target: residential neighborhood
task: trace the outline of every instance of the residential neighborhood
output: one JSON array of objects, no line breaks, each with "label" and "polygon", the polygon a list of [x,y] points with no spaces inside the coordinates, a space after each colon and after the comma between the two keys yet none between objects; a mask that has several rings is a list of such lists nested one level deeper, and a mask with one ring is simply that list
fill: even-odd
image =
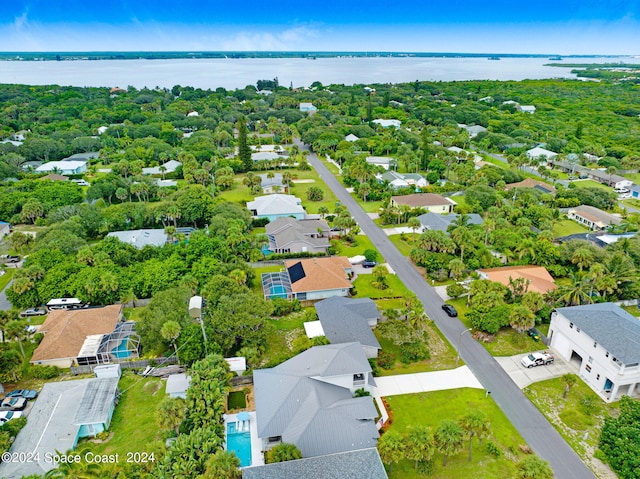
[{"label": "residential neighborhood", "polygon": [[[1,477],[75,477],[88,464],[87,457],[121,458],[138,451],[132,466],[121,460],[94,466],[96,477],[220,477],[258,479],[312,477],[379,478],[516,477],[533,464],[557,478],[626,478],[617,463],[633,459],[611,455],[622,428],[612,427],[640,400],[638,273],[640,258],[637,146],[613,140],[613,131],[635,128],[632,117],[619,113],[618,96],[630,99],[624,85],[573,81],[461,82],[282,87],[271,79],[238,90],[73,88],[88,110],[74,117],[82,134],[48,115],[49,89],[0,84],[11,106],[26,95],[51,126],[69,136],[52,135],[29,115],[2,123],[0,151],[0,379],[4,394],[0,408]],[[588,104],[610,109],[612,117],[604,127],[569,101],[577,91]],[[37,453],[41,459],[26,464],[4,459]],[[54,87],[63,106],[69,87]],[[73,465],[51,455],[84,458]]]}]

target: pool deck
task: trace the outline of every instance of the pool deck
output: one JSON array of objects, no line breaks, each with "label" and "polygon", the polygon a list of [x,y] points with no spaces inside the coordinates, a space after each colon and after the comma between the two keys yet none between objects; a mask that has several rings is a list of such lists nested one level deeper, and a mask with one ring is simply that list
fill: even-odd
[{"label": "pool deck", "polygon": [[[248,412],[250,419],[251,447],[251,466],[246,467],[260,466],[265,464],[264,457],[262,453],[262,440],[258,437],[257,428],[256,411],[252,411]],[[226,423],[236,423],[238,414],[224,414],[225,424],[225,439],[226,437]]]}]

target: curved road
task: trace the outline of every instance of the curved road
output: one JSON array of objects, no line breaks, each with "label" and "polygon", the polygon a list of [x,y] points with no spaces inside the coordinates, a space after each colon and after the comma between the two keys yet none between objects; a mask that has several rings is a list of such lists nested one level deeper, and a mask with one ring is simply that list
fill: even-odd
[{"label": "curved road", "polygon": [[[441,309],[442,300],[413,266],[408,258],[404,257],[390,241],[386,235],[371,219],[312,151],[307,158],[323,180],[335,194],[342,204],[346,206],[363,231],[373,243],[406,286],[415,293],[424,306],[425,311],[447,338],[454,347],[459,347],[460,355],[474,374],[532,449],[542,458],[549,462],[557,479],[595,479],[595,476],[546,419],[532,404],[485,348],[465,334],[466,328],[458,319],[448,318]],[[296,138],[295,143],[303,150],[310,150]]]}]

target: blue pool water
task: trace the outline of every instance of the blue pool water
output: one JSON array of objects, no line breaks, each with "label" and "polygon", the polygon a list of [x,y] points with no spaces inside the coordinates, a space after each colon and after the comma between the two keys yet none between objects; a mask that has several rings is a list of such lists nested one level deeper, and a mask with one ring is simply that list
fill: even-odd
[{"label": "blue pool water", "polygon": [[270,287],[270,294],[272,298],[282,298],[286,299],[287,297],[287,292],[285,287],[281,285],[274,285]]},{"label": "blue pool water", "polygon": [[130,351],[127,351],[127,344],[128,338],[125,338],[117,347],[112,349],[111,352],[116,358],[127,358],[131,355]]},{"label": "blue pool water", "polygon": [[236,422],[231,422],[227,423],[227,451],[232,452],[239,458],[241,467],[250,466],[252,461],[251,458],[251,436],[248,427],[248,421],[240,421],[240,425],[244,423],[246,427],[246,431],[236,431]]}]

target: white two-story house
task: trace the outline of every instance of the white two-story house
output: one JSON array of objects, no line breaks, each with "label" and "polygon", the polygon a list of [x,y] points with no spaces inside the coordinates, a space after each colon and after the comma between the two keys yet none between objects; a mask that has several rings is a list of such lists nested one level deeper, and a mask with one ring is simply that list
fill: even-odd
[{"label": "white two-story house", "polygon": [[262,440],[263,451],[281,442],[296,444],[305,458],[375,447],[379,436],[376,426],[375,419],[378,413],[370,396],[354,397],[355,390],[361,389],[370,392],[375,385],[369,364],[360,344],[356,342],[313,347],[273,368],[254,370],[254,389],[258,435]]},{"label": "white two-story house", "polygon": [[580,364],[579,376],[598,394],[607,402],[619,400],[623,395],[634,396],[640,395],[640,320],[613,303],[601,303],[570,307],[558,308],[552,313],[549,333],[550,347],[567,360]]}]

